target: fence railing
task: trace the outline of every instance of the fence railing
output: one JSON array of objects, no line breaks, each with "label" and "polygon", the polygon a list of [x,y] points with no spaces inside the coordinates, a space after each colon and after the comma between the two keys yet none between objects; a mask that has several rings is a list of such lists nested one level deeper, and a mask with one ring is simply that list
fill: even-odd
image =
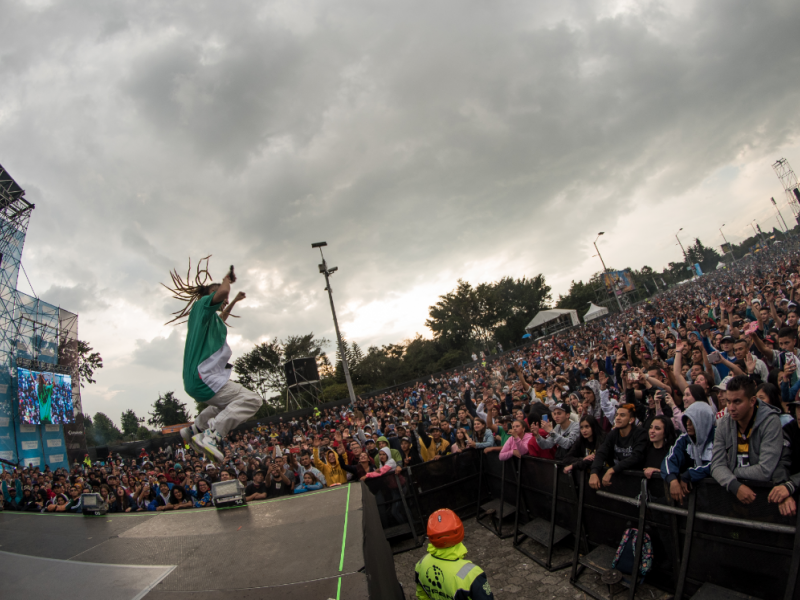
[{"label": "fence railing", "polygon": [[[756,494],[756,501],[746,506],[710,478],[696,484],[681,506],[673,502],[661,478],[645,479],[642,472],[626,472],[615,475],[610,486],[595,491],[588,484],[588,472],[578,471],[566,475],[558,462],[529,457],[501,462],[497,454],[469,450],[367,481],[367,485],[376,496],[387,539],[406,535],[417,547],[424,542],[426,518],[438,508],[452,508],[463,518],[474,517],[500,537],[514,537],[514,547],[549,570],[571,567],[571,583],[593,597],[603,598],[582,582],[581,575],[586,568],[602,573],[608,571],[625,529],[632,528],[648,533],[653,549],[652,565],[646,577],[647,583],[675,594],[675,598],[691,597],[702,586],[717,586],[760,598],[799,598],[797,579],[800,568],[799,517],[785,517],[767,499],[771,484],[746,482]],[[619,584],[627,587],[631,599],[640,580],[627,576]],[[637,573],[642,536],[638,536],[633,573]],[[554,550],[559,550],[560,563],[553,563]]]}]

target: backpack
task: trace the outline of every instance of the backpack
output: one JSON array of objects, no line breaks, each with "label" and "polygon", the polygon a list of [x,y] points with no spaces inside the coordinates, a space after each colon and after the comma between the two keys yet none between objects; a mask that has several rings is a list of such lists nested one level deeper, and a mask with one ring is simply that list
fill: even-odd
[{"label": "backpack", "polygon": [[[630,575],[633,569],[635,545],[637,540],[638,530],[635,528],[628,528],[624,532],[612,563],[611,568],[615,568],[624,574]],[[653,556],[651,540],[649,535],[645,532],[642,548],[642,552],[639,570],[642,580],[646,575],[652,566]]]}]

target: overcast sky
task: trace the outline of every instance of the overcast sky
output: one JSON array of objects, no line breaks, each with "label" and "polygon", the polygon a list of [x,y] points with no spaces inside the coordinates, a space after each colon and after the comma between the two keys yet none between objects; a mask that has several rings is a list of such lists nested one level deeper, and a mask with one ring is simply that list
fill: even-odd
[{"label": "overcast sky", "polygon": [[607,2],[336,1],[216,2],[37,1],[2,3],[4,30],[0,45],[0,160],[36,203],[22,260],[39,297],[80,314],[80,336],[102,353],[106,366],[82,396],[86,413],[107,412],[116,422],[127,407],[143,416],[159,393],[174,390],[185,401],[181,378],[183,329],[162,325],[179,306],[161,286],[173,266],[185,270],[188,259],[212,254],[211,272],[218,280],[233,263],[248,299],[228,336],[236,357],[264,339],[308,332],[335,338],[313,242],[326,240],[328,264],[340,267],[332,283],[343,332],[364,347],[431,333],[424,326],[428,307],[463,278],[473,283],[543,273],[557,296],[574,279],[587,278],[601,267],[590,244],[603,229],[600,248],[609,267],[659,268],[682,257],[673,235],[681,227],[685,245],[698,235],[706,244],[719,245],[721,224],[734,243],[752,234],[750,220],[770,229],[777,223],[769,197],[777,199],[788,223],[792,215],[771,165],[782,156],[800,170],[798,1]]}]

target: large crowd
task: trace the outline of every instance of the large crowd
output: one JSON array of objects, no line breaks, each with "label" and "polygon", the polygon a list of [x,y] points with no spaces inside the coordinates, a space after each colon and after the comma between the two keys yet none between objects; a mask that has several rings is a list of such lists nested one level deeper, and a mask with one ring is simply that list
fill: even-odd
[{"label": "large crowd", "polygon": [[[73,464],[70,469],[18,467],[2,472],[2,493],[5,509],[40,512],[81,512],[81,493],[92,491],[103,495],[111,512],[184,510],[212,506],[211,485],[221,480],[238,479],[247,502],[303,493],[376,477],[472,448],[487,453],[498,452],[501,460],[527,455],[559,460],[564,471],[588,470],[590,487],[602,489],[624,470],[641,470],[648,478],[664,480],[653,492],[669,495],[677,503],[683,503],[694,482],[711,477],[743,503],[753,503],[756,494],[743,480],[771,483],[769,498],[786,515],[796,514],[796,492],[800,482],[800,435],[798,406],[798,310],[794,290],[800,282],[800,244],[785,241],[739,262],[674,287],[624,311],[504,353],[483,351],[475,364],[411,385],[359,399],[356,405],[321,411],[253,429],[231,432],[224,441],[224,461],[214,463],[181,444],[131,458],[116,457]],[[402,520],[401,513],[387,518]]]}]

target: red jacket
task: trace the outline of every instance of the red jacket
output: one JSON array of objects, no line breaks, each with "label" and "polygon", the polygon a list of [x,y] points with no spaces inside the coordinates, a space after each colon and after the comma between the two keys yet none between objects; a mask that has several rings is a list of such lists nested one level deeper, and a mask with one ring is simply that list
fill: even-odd
[{"label": "red jacket", "polygon": [[[556,452],[556,448],[542,449],[538,445],[536,436],[532,435],[528,443],[528,453],[530,456],[548,459],[555,459]],[[546,438],[548,434],[544,429],[539,429],[539,434],[542,438]]]}]

